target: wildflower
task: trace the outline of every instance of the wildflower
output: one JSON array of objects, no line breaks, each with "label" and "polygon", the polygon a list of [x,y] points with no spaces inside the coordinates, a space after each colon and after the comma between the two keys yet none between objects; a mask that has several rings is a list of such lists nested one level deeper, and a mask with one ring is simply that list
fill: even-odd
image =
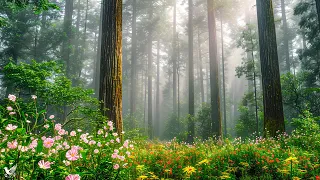
[{"label": "wildflower", "polygon": [[38,162],[39,167],[42,169],[49,169],[50,168],[50,164],[51,164],[49,161],[45,162],[46,161],[42,160]]},{"label": "wildflower", "polygon": [[136,168],[137,171],[142,171],[144,169],[144,165],[138,165]]},{"label": "wildflower", "polygon": [[108,121],[107,125],[110,127],[113,126],[113,122],[112,121]]},{"label": "wildflower", "polygon": [[46,138],[43,142],[43,146],[47,148],[51,148],[52,147],[54,143],[54,139],[50,138]]},{"label": "wildflower", "polygon": [[49,125],[47,124],[43,126],[45,127],[43,128],[48,129],[49,127]]},{"label": "wildflower", "polygon": [[77,174],[72,174],[68,175],[65,179],[66,180],[80,180],[80,176]]},{"label": "wildflower", "polygon": [[16,100],[16,96],[11,94],[9,94],[8,97],[9,100],[13,102],[17,101]]},{"label": "wildflower", "polygon": [[209,160],[207,159],[205,159],[201,161],[197,164],[199,165],[204,164],[208,164],[209,162]]},{"label": "wildflower", "polygon": [[78,132],[82,132],[82,130],[81,129],[77,129]]},{"label": "wildflower", "polygon": [[71,161],[75,161],[75,160],[79,159],[80,156],[79,155],[77,150],[73,148],[73,149],[67,151],[66,156],[67,159]]},{"label": "wildflower", "polygon": [[119,164],[116,164],[112,167],[116,170],[119,169]]},{"label": "wildflower", "polygon": [[70,136],[76,136],[76,132],[75,131],[71,131],[70,134]]},{"label": "wildflower", "polygon": [[101,129],[99,129],[97,133],[99,135],[103,134],[103,130]]},{"label": "wildflower", "polygon": [[188,166],[183,169],[183,170],[187,175],[191,175],[191,174],[196,172],[196,169],[195,168],[191,166]]},{"label": "wildflower", "polygon": [[64,160],[63,159],[63,163],[67,166],[69,166],[71,164],[70,161]]},{"label": "wildflower", "polygon": [[[58,123],[59,124],[55,124],[55,129],[56,131],[60,131],[62,127],[62,125]],[[49,118],[50,118],[50,117],[49,116]]]},{"label": "wildflower", "polygon": [[6,109],[9,111],[13,111],[13,108],[10,106],[9,105]]},{"label": "wildflower", "polygon": [[10,124],[9,123],[5,129],[9,131],[15,130],[18,126]]},{"label": "wildflower", "polygon": [[67,132],[63,129],[60,129],[58,132],[59,135],[63,135]]},{"label": "wildflower", "polygon": [[100,150],[96,149],[94,151],[95,154],[99,153],[99,151]]},{"label": "wildflower", "polygon": [[128,148],[129,142],[130,141],[126,140],[123,145],[123,147]]},{"label": "wildflower", "polygon": [[101,147],[102,146],[101,142],[98,142],[97,145],[99,147]]},{"label": "wildflower", "polygon": [[111,157],[114,159],[118,157],[118,154],[114,153],[113,153]]},{"label": "wildflower", "polygon": [[17,140],[15,140],[11,142],[7,142],[7,147],[10,149],[16,149],[18,145],[18,144]]},{"label": "wildflower", "polygon": [[50,119],[54,119],[56,117],[54,115],[50,115],[49,118]]},{"label": "wildflower", "polygon": [[297,177],[293,177],[292,180],[300,180],[302,178]]},{"label": "wildflower", "polygon": [[297,158],[292,156],[291,156],[285,160],[285,162],[298,163]]},{"label": "wildflower", "polygon": [[116,138],[116,140],[119,144],[120,143],[120,139],[118,138]]},{"label": "wildflower", "polygon": [[112,133],[112,135],[116,137],[117,135],[118,137],[118,133]]},{"label": "wildflower", "polygon": [[147,177],[149,176],[142,175],[141,176],[140,175],[138,179],[141,180],[149,178]]},{"label": "wildflower", "polygon": [[245,167],[248,167],[250,165],[246,162],[240,162],[240,166],[241,165]]},{"label": "wildflower", "polygon": [[9,112],[9,115],[15,115],[17,113],[13,111],[14,112]]},{"label": "wildflower", "polygon": [[31,95],[31,98],[34,100],[38,99],[37,98],[37,96],[35,95]]},{"label": "wildflower", "polygon": [[28,120],[26,120],[26,124],[27,122],[28,124],[32,122]]},{"label": "wildflower", "polygon": [[282,170],[278,169],[278,173],[279,172],[283,174],[289,174],[289,171],[286,169],[280,169]]}]

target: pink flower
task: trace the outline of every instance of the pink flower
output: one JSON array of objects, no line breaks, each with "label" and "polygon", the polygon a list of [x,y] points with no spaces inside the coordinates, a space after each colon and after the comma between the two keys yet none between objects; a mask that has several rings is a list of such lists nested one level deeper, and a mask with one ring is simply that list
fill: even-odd
[{"label": "pink flower", "polygon": [[8,106],[7,109],[8,111],[12,111],[14,109],[10,106]]},{"label": "pink flower", "polygon": [[54,115],[50,115],[49,118],[49,119],[53,119],[55,116]]},{"label": "pink flower", "polygon": [[70,136],[76,136],[76,132],[75,131],[71,131],[70,134]]},{"label": "pink flower", "polygon": [[116,164],[112,167],[116,170],[119,169],[119,164]]},{"label": "pink flower", "polygon": [[37,144],[37,140],[33,140],[29,146],[30,149],[32,149],[36,147],[37,147],[38,143]]},{"label": "pink flower", "polygon": [[43,136],[41,138],[43,141],[47,139],[45,138],[47,137]]},{"label": "pink flower", "polygon": [[54,143],[54,139],[50,138],[46,138],[43,143],[44,147],[49,148],[51,148],[52,147]]},{"label": "pink flower", "polygon": [[129,142],[130,141],[126,140],[123,145],[123,147],[128,148]]},{"label": "pink flower", "polygon": [[9,115],[15,115],[17,113],[13,111],[14,112],[9,112]]},{"label": "pink flower", "polygon": [[113,126],[113,122],[112,121],[108,121],[107,125],[110,127]]},{"label": "pink flower", "polygon": [[66,131],[64,129],[60,129],[58,132],[59,135],[64,135]]},{"label": "pink flower", "polygon": [[120,139],[118,138],[116,138],[116,140],[119,144],[120,143]]},{"label": "pink flower", "polygon": [[49,169],[50,168],[50,164],[52,164],[48,161],[44,162],[46,161],[42,160],[38,162],[39,167],[42,169]]},{"label": "pink flower", "polygon": [[62,129],[62,125],[60,124],[55,124],[55,129],[56,131],[60,131]]},{"label": "pink flower", "polygon": [[9,131],[12,131],[16,129],[18,127],[16,125],[8,124],[6,128],[5,129]]},{"label": "pink flower", "polygon": [[34,100],[38,99],[37,98],[37,96],[35,95],[31,95],[31,98]]},{"label": "pink flower", "polygon": [[95,154],[99,153],[99,151],[100,150],[96,149],[94,151]]},{"label": "pink flower", "polygon": [[118,133],[112,133],[113,136],[118,136]]},{"label": "pink flower", "polygon": [[48,129],[49,127],[49,125],[47,124],[43,126],[45,127],[43,128]]},{"label": "pink flower", "polygon": [[7,147],[10,149],[16,149],[18,145],[17,141],[15,140],[11,142],[7,142]]},{"label": "pink flower", "polygon": [[71,164],[70,161],[63,160],[63,163],[67,166],[69,166]]},{"label": "pink flower", "polygon": [[75,161],[75,160],[79,159],[79,155],[77,150],[75,149],[70,149],[72,150],[68,150],[66,154],[66,158],[71,161]]},{"label": "pink flower", "polygon": [[80,176],[77,174],[72,174],[68,175],[65,179],[66,180],[80,180]]},{"label": "pink flower", "polygon": [[97,145],[99,147],[101,147],[102,146],[101,142],[98,142]]},{"label": "pink flower", "polygon": [[101,135],[103,132],[102,128],[101,130],[100,128],[97,133],[99,135]]},{"label": "pink flower", "polygon": [[13,102],[17,101],[16,100],[16,96],[11,94],[9,94],[8,97],[9,100]]},{"label": "pink flower", "polygon": [[57,141],[62,139],[62,137],[61,136],[57,136],[53,138],[56,140],[57,140]]},{"label": "pink flower", "polygon": [[111,157],[114,159],[118,157],[118,154],[114,153],[113,153]]}]

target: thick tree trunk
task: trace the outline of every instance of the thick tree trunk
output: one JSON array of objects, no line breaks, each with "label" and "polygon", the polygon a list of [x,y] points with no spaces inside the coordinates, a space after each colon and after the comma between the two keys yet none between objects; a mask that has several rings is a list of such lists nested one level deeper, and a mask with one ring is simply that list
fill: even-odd
[{"label": "thick tree trunk", "polygon": [[133,10],[132,19],[132,38],[131,57],[131,83],[130,108],[130,126],[131,128],[135,128],[135,120],[136,104],[137,82],[137,74],[136,70],[137,62],[136,56],[137,46],[137,41],[136,34],[137,36],[136,29],[136,0],[133,0],[132,5]]},{"label": "thick tree trunk", "polygon": [[219,87],[220,89],[219,82],[219,71],[218,67],[219,63],[217,55],[217,47],[216,28],[216,24],[214,8],[214,4],[213,0],[207,0],[208,21],[209,35],[209,48],[210,70],[210,79],[211,101],[211,111],[212,125],[211,129],[212,131],[211,133],[217,138],[221,138],[222,134],[222,126],[220,110],[220,106]]},{"label": "thick tree trunk", "polygon": [[272,0],[257,0],[257,7],[258,23],[259,33],[260,55],[261,66],[262,80],[263,91],[264,113],[264,136],[271,135],[269,136],[274,137],[280,133],[283,133],[285,130],[284,118],[280,79],[279,66],[277,51],[276,36],[272,3]]},{"label": "thick tree trunk", "polygon": [[203,70],[202,59],[201,44],[202,43],[200,37],[200,32],[198,27],[198,51],[199,61],[199,65],[200,81],[200,88],[201,98],[201,102],[204,103],[205,101],[204,94],[204,90],[203,75]]},{"label": "thick tree trunk", "polygon": [[71,49],[72,31],[72,23],[73,5],[73,0],[66,0],[65,10],[64,21],[64,32],[66,36],[64,39],[62,49],[62,57],[63,59],[66,63],[66,74],[68,78],[71,78],[72,74],[72,71],[70,59]]},{"label": "thick tree trunk", "polygon": [[103,10],[102,17],[101,59],[100,70],[100,98],[99,98],[102,102],[101,107],[103,114],[107,116],[110,120],[114,122],[117,131],[120,136],[123,128],[122,117],[122,0],[104,0],[102,6]]},{"label": "thick tree trunk", "polygon": [[285,55],[286,67],[286,71],[289,72],[290,72],[290,63],[289,46],[288,27],[286,13],[285,4],[285,0],[281,0],[281,9],[282,13],[283,29],[283,35],[284,47]]},{"label": "thick tree trunk", "polygon": [[157,70],[156,87],[156,114],[155,135],[157,135],[159,138],[160,136],[160,42],[158,39],[157,44]]},{"label": "thick tree trunk", "polygon": [[194,73],[193,54],[193,0],[188,0],[189,11],[188,16],[188,41],[189,61],[189,106],[189,110],[188,129],[188,134],[187,141],[190,143],[194,141],[195,128],[194,119]]},{"label": "thick tree trunk", "polygon": [[224,110],[223,108],[224,122],[224,134],[226,137],[227,133],[227,126],[226,109],[226,95],[225,78],[225,66],[224,49],[224,43],[223,26],[223,20],[221,16],[221,51],[222,55],[221,53],[222,61],[222,76],[223,92],[223,106]]},{"label": "thick tree trunk", "polygon": [[172,52],[173,70],[173,115],[176,116],[177,112],[177,68],[176,51],[176,0],[173,0],[174,5],[173,16],[173,37]]}]

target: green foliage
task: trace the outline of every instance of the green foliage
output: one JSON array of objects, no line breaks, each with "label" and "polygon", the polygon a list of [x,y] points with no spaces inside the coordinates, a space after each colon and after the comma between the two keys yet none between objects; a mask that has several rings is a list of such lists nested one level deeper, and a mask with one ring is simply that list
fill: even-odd
[{"label": "green foliage", "polygon": [[212,123],[211,114],[211,105],[206,103],[203,103],[200,109],[197,114],[196,118],[197,126],[196,130],[198,135],[204,140],[205,140],[212,136],[211,131],[211,121]]},{"label": "green foliage", "polygon": [[166,139],[171,139],[176,138],[180,141],[186,140],[187,134],[187,123],[188,117],[178,119],[174,114],[172,114],[167,121],[166,126],[165,124],[165,129],[163,133],[163,137]]},{"label": "green foliage", "polygon": [[33,94],[37,95],[41,106],[51,113],[55,113],[59,114],[60,121],[73,124],[71,121],[77,121],[76,125],[85,124],[89,126],[89,123],[95,123],[101,121],[105,121],[105,117],[101,115],[99,108],[99,103],[93,96],[93,90],[86,90],[80,87],[71,87],[71,81],[62,74],[62,66],[53,61],[40,63],[33,61],[31,64],[23,63],[17,65],[10,63],[3,68],[4,75],[3,80],[6,85],[13,88],[13,93],[17,93],[22,97],[29,97]]}]

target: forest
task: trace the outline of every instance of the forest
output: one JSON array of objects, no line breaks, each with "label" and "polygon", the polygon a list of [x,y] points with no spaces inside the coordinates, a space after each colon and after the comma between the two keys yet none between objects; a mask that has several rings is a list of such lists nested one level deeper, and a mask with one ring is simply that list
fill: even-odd
[{"label": "forest", "polygon": [[0,180],[14,179],[21,180],[100,180],[105,179],[110,180],[178,180],[182,179],[199,180],[231,179],[238,180],[296,180],[303,179],[320,180],[320,0],[0,0]]}]

